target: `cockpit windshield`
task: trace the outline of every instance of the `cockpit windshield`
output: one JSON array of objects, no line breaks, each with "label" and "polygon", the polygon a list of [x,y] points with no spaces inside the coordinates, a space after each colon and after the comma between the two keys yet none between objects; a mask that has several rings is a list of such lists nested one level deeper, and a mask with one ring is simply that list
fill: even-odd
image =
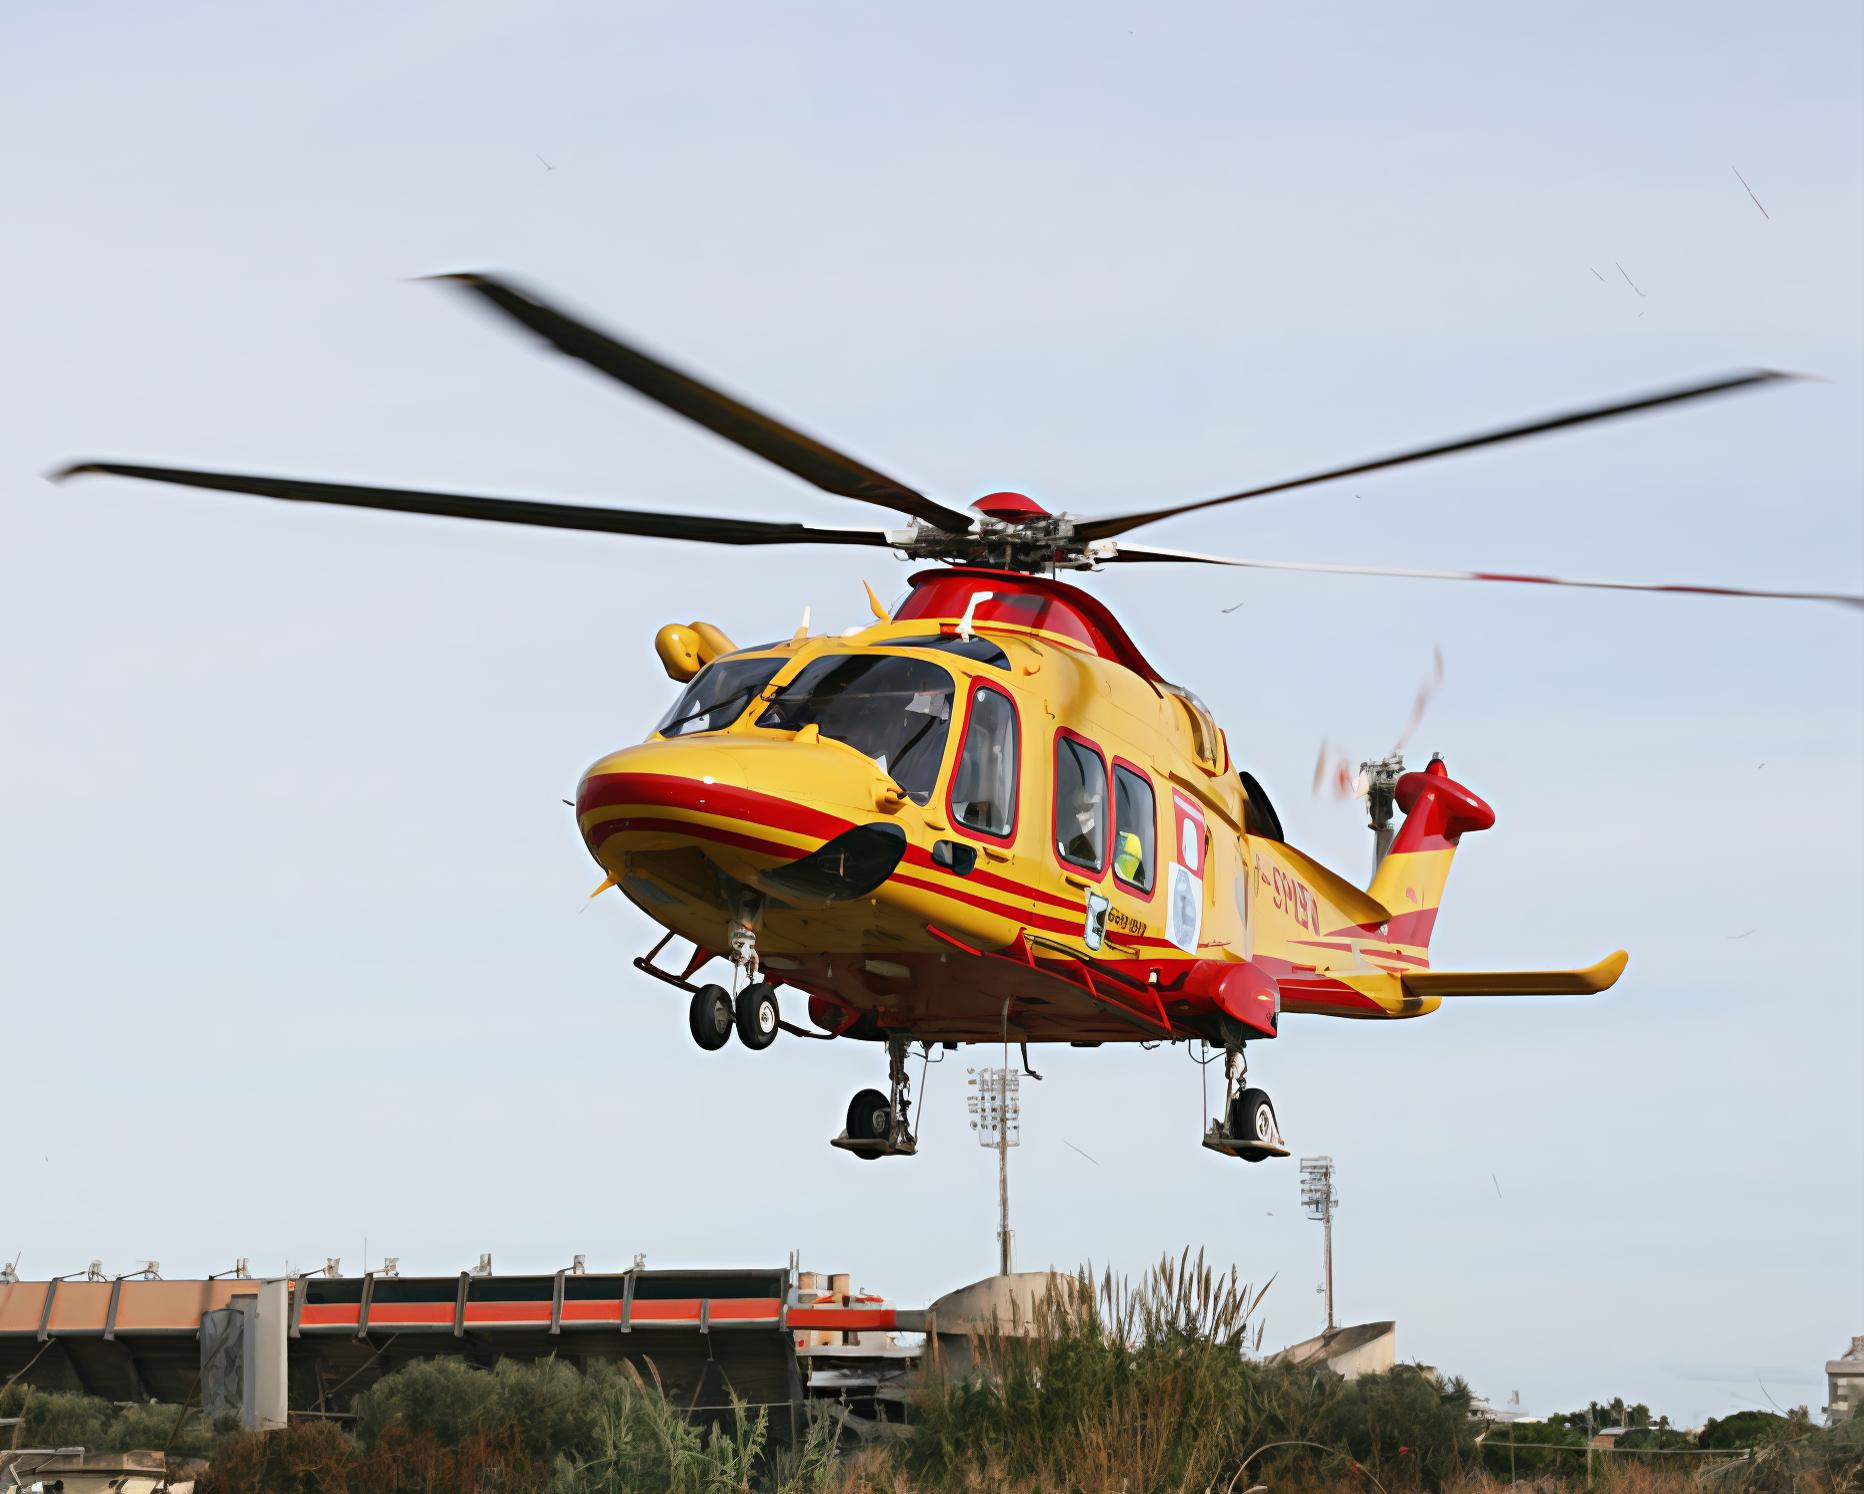
[{"label": "cockpit windshield", "polygon": [[791,730],[814,724],[822,735],[843,742],[875,760],[911,799],[924,806],[935,788],[952,714],[955,681],[947,671],[933,662],[895,655],[834,655],[813,661],[779,691],[756,725]]},{"label": "cockpit windshield", "polygon": [[656,727],[656,732],[667,738],[722,729],[737,719],[757,692],[769,682],[788,660],[782,656],[744,659],[726,658],[706,666],[690,682]]}]

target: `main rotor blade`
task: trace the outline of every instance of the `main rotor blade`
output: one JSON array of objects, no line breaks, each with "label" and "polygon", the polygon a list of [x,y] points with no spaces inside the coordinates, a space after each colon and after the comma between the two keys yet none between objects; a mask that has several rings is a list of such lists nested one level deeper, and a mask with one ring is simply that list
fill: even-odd
[{"label": "main rotor blade", "polygon": [[259,475],[104,462],[84,462],[52,474],[55,480],[90,474],[107,474],[177,485],[288,500],[545,527],[736,545],[826,544],[890,546],[885,530],[826,529],[791,523],[628,510],[528,500],[410,490]]},{"label": "main rotor blade", "polygon": [[1320,563],[1288,562],[1226,557],[1183,551],[1119,545],[1115,553],[1105,558],[1115,561],[1197,563],[1296,572],[1405,578],[1513,583],[1627,591],[1825,602],[1864,608],[1864,595],[1775,590],[1688,584],[1650,584],[1493,572],[1409,569]]},{"label": "main rotor blade", "polygon": [[1349,477],[1676,404],[1707,398],[1799,376],[1768,370],[1748,370],[1625,400],[1582,408],[1465,437],[1381,457],[1211,499],[1075,524],[1076,536],[1089,541],[1115,537],[1143,525],[1206,508],[1257,498],[1340,478]]},{"label": "main rotor blade", "polygon": [[586,363],[670,410],[830,493],[892,508],[959,535],[971,529],[970,518],[743,403],[628,344],[622,342],[493,277],[466,273],[432,277],[458,284],[545,339],[561,352]]}]

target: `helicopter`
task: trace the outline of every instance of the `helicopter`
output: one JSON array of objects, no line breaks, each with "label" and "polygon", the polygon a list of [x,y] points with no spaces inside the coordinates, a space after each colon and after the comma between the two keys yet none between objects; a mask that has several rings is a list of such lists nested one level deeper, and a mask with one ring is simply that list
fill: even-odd
[{"label": "helicopter", "polygon": [[701,1049],[768,1049],[779,1035],[884,1045],[888,1088],[858,1091],[832,1144],[865,1160],[916,1153],[908,1056],[971,1042],[1027,1045],[1184,1042],[1222,1051],[1225,1096],[1201,1143],[1248,1162],[1289,1155],[1270,1095],[1247,1081],[1247,1044],[1276,1038],[1284,1014],[1379,1020],[1419,1018],[1460,997],[1600,994],[1626,969],[1625,950],[1574,969],[1463,971],[1435,968],[1430,947],[1451,863],[1463,836],[1492,827],[1495,812],[1437,758],[1411,772],[1398,754],[1362,765],[1360,778],[1375,839],[1374,873],[1364,889],[1289,844],[1274,806],[1197,695],[1159,674],[1106,605],[1060,575],[1134,563],[1190,564],[1864,605],[1857,595],[1259,560],[1132,545],[1127,534],[1183,514],[1783,382],[1792,375],[1754,369],[1551,415],[1207,499],[1095,518],[1052,512],[1024,493],[994,492],[960,510],[925,495],[498,276],[435,276],[620,384],[828,493],[894,511],[905,523],[874,529],[646,511],[111,461],[78,461],[53,476],[99,474],[278,499],[602,533],[747,546],[866,546],[925,563],[891,611],[867,588],[867,624],[745,647],[703,620],[662,626],[653,644],[679,694],[644,741],[600,756],[583,775],[573,805],[579,834],[604,876],[594,895],[616,889],[666,933],[633,966],[687,995],[689,1033]]}]

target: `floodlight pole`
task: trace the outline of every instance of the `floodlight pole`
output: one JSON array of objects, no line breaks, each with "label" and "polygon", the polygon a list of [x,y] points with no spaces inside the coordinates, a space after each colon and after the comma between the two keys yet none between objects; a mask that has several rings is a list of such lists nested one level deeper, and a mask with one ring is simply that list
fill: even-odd
[{"label": "floodlight pole", "polygon": [[1006,1044],[1005,1063],[998,1069],[1000,1122],[998,1136],[1000,1225],[999,1230],[1000,1258],[1000,1275],[1008,1276],[1012,1269],[1012,1236],[1009,1221],[1008,1160],[1009,1139],[1008,1106],[1009,1073]]},{"label": "floodlight pole", "polygon": [[1332,1211],[1330,1206],[1323,1215],[1324,1240],[1326,1332],[1331,1333],[1335,1328],[1334,1292],[1332,1250]]},{"label": "floodlight pole", "polygon": [[1333,1184],[1334,1164],[1329,1156],[1301,1158],[1299,1163],[1302,1189],[1302,1202],[1309,1217],[1324,1223],[1324,1288],[1326,1311],[1326,1333],[1333,1333],[1335,1326],[1332,1243],[1332,1213],[1339,1200]]},{"label": "floodlight pole", "polygon": [[1019,1075],[1006,1064],[969,1070],[972,1076],[966,1083],[976,1089],[968,1102],[979,1145],[997,1151],[999,1178],[999,1274],[1008,1275],[1013,1267],[1013,1234],[1009,1218],[1008,1153],[1010,1147],[1019,1144],[1019,1134],[1012,1134],[1019,1115]]}]

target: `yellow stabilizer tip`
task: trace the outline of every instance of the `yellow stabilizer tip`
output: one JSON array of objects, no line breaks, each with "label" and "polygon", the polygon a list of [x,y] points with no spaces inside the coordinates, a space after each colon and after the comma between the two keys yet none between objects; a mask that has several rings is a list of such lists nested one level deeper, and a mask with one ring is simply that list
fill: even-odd
[{"label": "yellow stabilizer tip", "polygon": [[588,900],[593,900],[606,891],[618,885],[618,878],[615,874],[611,874],[588,895]]},{"label": "yellow stabilizer tip", "polygon": [[1601,991],[1608,989],[1620,978],[1628,963],[1628,952],[1620,949],[1584,970],[1584,974],[1597,982],[1595,989]]},{"label": "yellow stabilizer tip", "polygon": [[889,615],[871,585],[864,580],[863,584],[870,609],[874,617],[879,621],[885,622],[890,620]]}]

